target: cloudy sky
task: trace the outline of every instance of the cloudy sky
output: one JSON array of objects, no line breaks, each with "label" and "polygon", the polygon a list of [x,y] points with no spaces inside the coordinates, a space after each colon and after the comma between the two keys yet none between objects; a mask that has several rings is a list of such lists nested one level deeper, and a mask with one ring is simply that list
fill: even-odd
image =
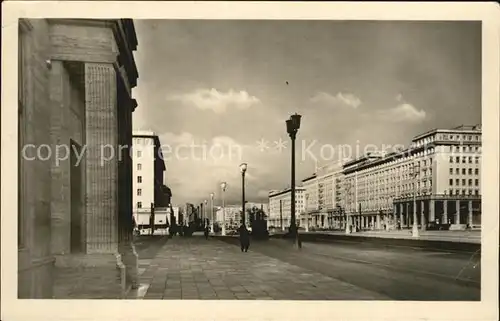
[{"label": "cloudy sky", "polygon": [[186,202],[199,203],[212,191],[220,199],[220,181],[228,181],[227,202],[239,202],[241,190],[241,178],[238,167],[241,162],[248,162],[246,191],[249,201],[265,201],[269,190],[288,187],[290,179],[290,144],[284,121],[296,112],[302,115],[302,123],[297,139],[297,180],[315,171],[315,166],[341,159],[340,146],[351,146],[352,153],[343,156],[354,157],[368,145],[370,150],[409,144],[412,136],[436,127],[453,127],[463,124],[479,123],[481,118],[481,27],[480,23],[452,22],[442,23],[334,21],[235,21],[137,20],[136,27],[139,45],[135,55],[139,73],[138,85],[133,92],[139,106],[134,113],[133,128],[155,130],[163,144],[167,171],[165,177],[173,192],[175,205]]}]

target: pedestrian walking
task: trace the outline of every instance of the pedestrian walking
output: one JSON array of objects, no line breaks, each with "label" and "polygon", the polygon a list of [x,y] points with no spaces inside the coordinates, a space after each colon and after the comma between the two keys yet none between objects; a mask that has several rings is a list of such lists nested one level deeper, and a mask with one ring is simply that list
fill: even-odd
[{"label": "pedestrian walking", "polygon": [[242,224],[239,229],[239,237],[241,249],[242,252],[247,252],[249,248],[250,244],[250,237],[249,232],[245,225],[243,224]]},{"label": "pedestrian walking", "polygon": [[204,232],[205,237],[208,241],[209,232],[209,228],[210,227],[206,226]]},{"label": "pedestrian walking", "polygon": [[295,231],[297,240],[298,248],[301,249],[302,247],[302,241],[300,236],[299,231],[297,227],[295,227]]}]

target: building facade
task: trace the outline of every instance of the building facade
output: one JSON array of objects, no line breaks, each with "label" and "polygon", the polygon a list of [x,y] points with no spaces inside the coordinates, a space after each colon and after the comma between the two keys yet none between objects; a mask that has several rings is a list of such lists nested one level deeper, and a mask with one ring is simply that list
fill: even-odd
[{"label": "building facade", "polygon": [[[109,285],[110,291],[123,294],[127,286],[137,281],[136,256],[131,243],[132,227],[132,162],[127,150],[119,150],[118,146],[130,146],[132,142],[132,113],[137,105],[131,94],[131,89],[136,86],[138,73],[133,54],[138,45],[133,21],[129,19],[104,20],[86,19],[19,19],[18,126],[19,163],[18,172],[18,298],[42,298],[65,297],[68,293],[58,291],[54,286],[54,277],[61,275],[55,272],[78,267],[81,271],[79,278],[92,269],[98,269],[104,278],[118,281]],[[49,156],[56,150],[66,152],[66,159],[56,160]],[[50,146],[44,152],[42,146]],[[73,280],[65,280],[68,285]]]},{"label": "building facade", "polygon": [[[283,190],[269,192],[269,201],[268,224],[269,228],[279,228],[284,230],[290,226],[291,220],[291,187]],[[301,226],[300,218],[305,209],[305,188],[301,187],[296,187],[295,192],[295,210],[296,224]]]},{"label": "building facade", "polygon": [[[417,225],[424,229],[431,222],[451,224],[451,229],[480,228],[481,221],[481,126],[461,126],[451,129],[435,129],[414,137],[408,149],[387,154],[371,154],[344,164],[344,203],[343,208],[352,225],[356,225],[362,229],[385,229],[397,227],[411,227],[415,216]],[[335,219],[341,219],[340,215]]]},{"label": "building facade", "polygon": [[[223,223],[224,213],[225,211],[226,229],[237,229],[240,225],[241,221],[241,217],[242,205],[225,205],[224,209],[221,207],[216,208],[216,221],[221,227]],[[247,214],[246,219],[246,223],[248,227],[249,219]],[[248,206],[245,207],[248,209]]]},{"label": "building facade", "polygon": [[164,193],[170,191],[166,191],[164,183],[164,176],[166,168],[161,150],[161,144],[158,136],[153,131],[133,131],[133,138],[132,152],[133,156],[133,169],[134,211],[145,209],[151,209],[151,206],[162,206],[166,207],[170,204],[162,204],[164,199]]},{"label": "building facade", "polygon": [[302,180],[302,184],[305,191],[304,197],[305,201],[305,210],[300,214],[301,225],[310,228],[340,228],[341,221],[335,219],[336,214],[342,201],[343,169],[341,162],[335,162],[316,169],[316,173]]}]

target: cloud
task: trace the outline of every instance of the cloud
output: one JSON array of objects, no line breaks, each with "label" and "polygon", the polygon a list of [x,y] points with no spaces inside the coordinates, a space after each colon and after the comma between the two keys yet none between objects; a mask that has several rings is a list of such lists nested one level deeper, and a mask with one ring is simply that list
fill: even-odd
[{"label": "cloud", "polygon": [[256,97],[251,95],[246,91],[236,91],[231,89],[227,92],[221,92],[214,88],[210,89],[198,89],[192,92],[181,95],[174,95],[169,98],[169,100],[175,100],[180,101],[184,104],[191,105],[203,110],[211,110],[216,113],[222,113],[231,108],[241,109],[241,110],[249,108],[260,103],[260,100]]},{"label": "cloud", "polygon": [[266,198],[268,198],[269,194],[269,190],[259,190],[257,193],[257,197],[265,199]]},{"label": "cloud", "polygon": [[423,121],[427,116],[426,112],[422,109],[418,110],[416,107],[409,103],[402,103],[395,107],[387,110],[380,111],[378,115],[386,121],[395,122],[412,122],[414,123]]},{"label": "cloud", "polygon": [[339,92],[334,96],[328,93],[322,92],[318,92],[309,100],[313,103],[321,103],[331,105],[342,105],[356,109],[361,105],[361,100],[356,96],[352,94]]}]

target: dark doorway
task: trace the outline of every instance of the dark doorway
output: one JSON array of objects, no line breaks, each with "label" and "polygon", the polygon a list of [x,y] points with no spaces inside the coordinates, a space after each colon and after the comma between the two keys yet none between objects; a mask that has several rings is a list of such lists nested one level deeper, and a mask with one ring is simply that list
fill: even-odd
[{"label": "dark doorway", "polygon": [[70,190],[71,212],[70,247],[72,253],[82,251],[82,212],[83,208],[82,193],[83,184],[82,177],[82,164],[78,162],[78,155],[81,155],[81,146],[71,140],[70,161]]},{"label": "dark doorway", "polygon": [[463,224],[468,224],[469,222],[468,218],[469,216],[469,201],[466,202],[461,204],[460,209],[460,223]]}]

